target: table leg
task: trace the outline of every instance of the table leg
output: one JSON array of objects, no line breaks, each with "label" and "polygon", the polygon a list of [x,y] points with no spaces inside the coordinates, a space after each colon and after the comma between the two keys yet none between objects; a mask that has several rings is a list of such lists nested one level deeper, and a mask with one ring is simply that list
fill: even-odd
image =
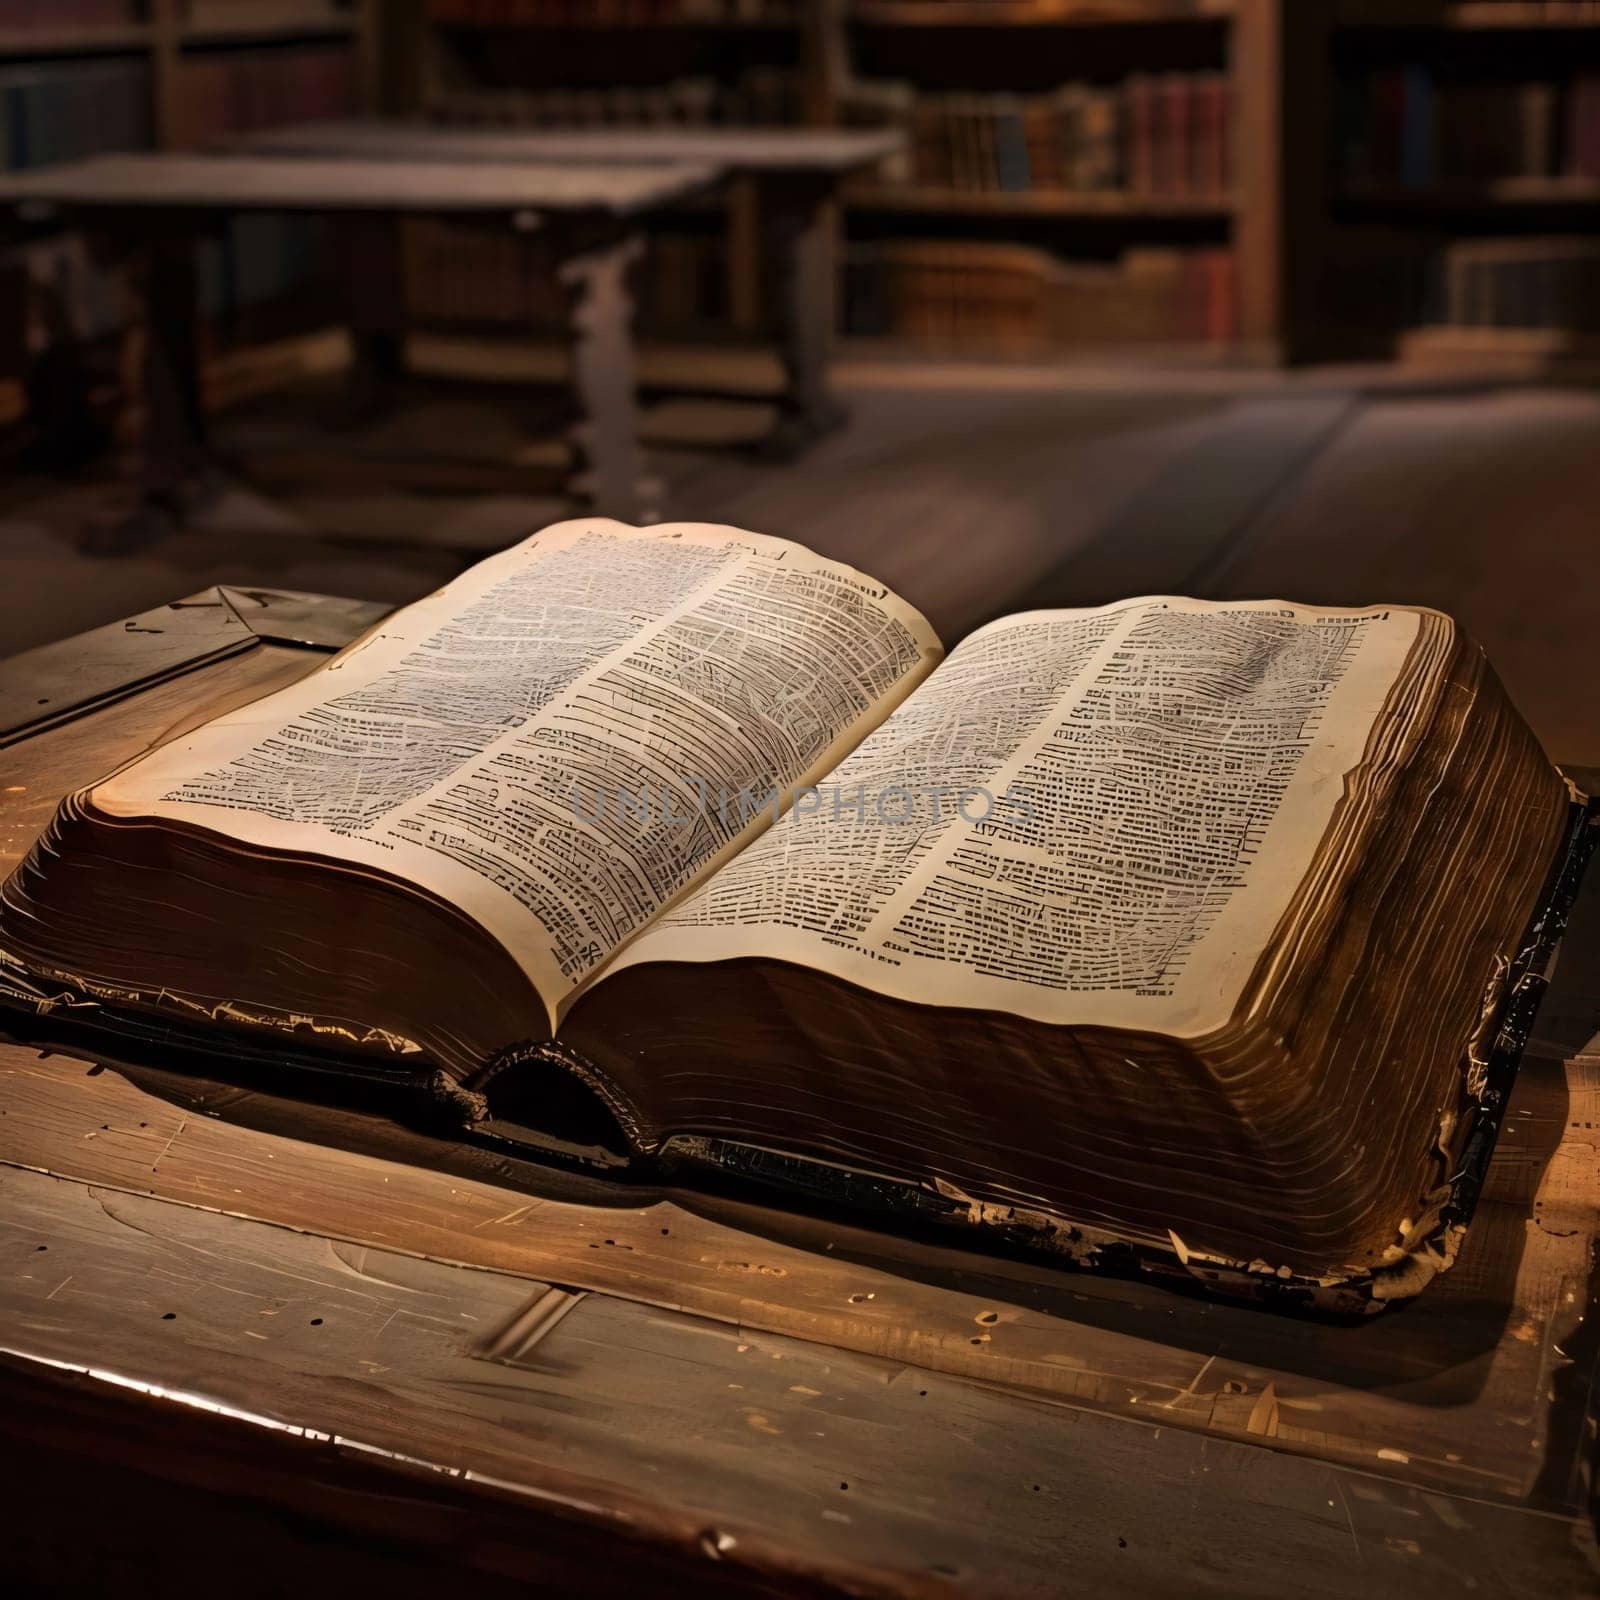
[{"label": "table leg", "polygon": [[0,366],[8,375],[24,372],[28,359],[27,327],[31,280],[27,264],[20,251],[12,251],[0,256]]},{"label": "table leg", "polygon": [[339,220],[336,233],[346,324],[352,346],[352,361],[347,385],[344,420],[354,424],[383,415],[393,407],[404,368],[405,286],[400,219],[382,214],[345,216]]},{"label": "table leg", "polygon": [[568,324],[573,384],[581,415],[573,433],[579,468],[573,485],[598,514],[629,522],[648,522],[658,516],[659,485],[645,479],[639,433],[629,276],[642,251],[642,240],[634,236],[577,251],[557,269],[569,296]]},{"label": "table leg", "polygon": [[[52,240],[36,252],[21,248],[0,258],[0,371],[22,375],[30,430],[30,457],[52,470],[77,469],[97,455],[106,442],[106,432],[91,400],[93,382],[86,363],[75,298],[77,287],[77,258],[72,249]],[[41,349],[32,349],[27,335],[36,318],[43,337]]]},{"label": "table leg", "polygon": [[817,438],[843,424],[848,413],[829,388],[829,373],[835,314],[835,256],[831,182],[803,176],[772,175],[763,186],[763,230],[786,383],[777,424],[764,445],[764,453],[778,459],[791,459]]},{"label": "table leg", "polygon": [[145,505],[177,515],[212,469],[201,389],[195,237],[187,234],[162,234],[150,242],[143,261],[140,287],[144,304],[142,488]]},{"label": "table leg", "polygon": [[93,554],[116,555],[137,549],[173,532],[216,480],[216,471],[208,447],[200,377],[196,251],[197,235],[184,231],[160,232],[135,240],[116,233],[93,240],[98,260],[121,265],[139,309],[134,319],[140,343],[141,424],[139,437],[138,498],[133,510],[107,521],[93,520],[79,531],[80,548]]}]

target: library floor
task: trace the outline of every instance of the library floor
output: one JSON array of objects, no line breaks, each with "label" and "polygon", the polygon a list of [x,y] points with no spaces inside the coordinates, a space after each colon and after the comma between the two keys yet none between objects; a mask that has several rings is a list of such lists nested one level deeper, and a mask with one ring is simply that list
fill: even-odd
[{"label": "library floor", "polygon": [[[1162,592],[1358,603],[1389,599],[1434,605],[1454,613],[1483,644],[1547,748],[1563,763],[1600,765],[1600,715],[1594,711],[1592,653],[1600,628],[1600,393],[1564,388],[1450,386],[1424,390],[1354,372],[1260,375],[859,362],[839,371],[854,421],[796,465],[776,468],[733,452],[673,447],[656,451],[671,517],[731,522],[796,539],[881,577],[924,610],[947,641],[1003,611]],[[114,483],[11,483],[0,506],[0,654],[8,654],[221,580],[405,601],[561,512],[485,476],[494,493],[465,497],[402,487],[382,469],[309,471],[302,449],[295,485],[269,480],[249,447],[251,489],[226,493],[199,526],[122,557],[80,554],[77,534],[115,501]],[[422,391],[388,427],[388,442],[469,440],[483,457],[515,454],[521,422],[482,400]],[[651,428],[662,439],[693,432],[695,409],[679,403],[658,409]],[[275,425],[258,404],[229,424],[248,447]],[[329,464],[351,454],[347,439],[325,445]]]}]

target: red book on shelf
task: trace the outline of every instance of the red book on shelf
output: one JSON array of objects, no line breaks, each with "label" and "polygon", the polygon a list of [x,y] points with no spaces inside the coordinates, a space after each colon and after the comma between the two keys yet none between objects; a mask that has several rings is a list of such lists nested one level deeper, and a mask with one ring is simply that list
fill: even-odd
[{"label": "red book on shelf", "polygon": [[1232,90],[1229,81],[1222,74],[1207,74],[1193,81],[1190,100],[1191,117],[1189,187],[1191,192],[1202,195],[1222,195],[1231,188],[1229,144]]},{"label": "red book on shelf", "polygon": [[231,76],[228,58],[222,57],[184,61],[180,85],[180,105],[178,143],[185,148],[201,148],[215,142],[227,132]]},{"label": "red book on shelf", "polygon": [[1172,338],[1181,343],[1201,342],[1208,338],[1209,293],[1208,251],[1188,250],[1181,253],[1172,311]]},{"label": "red book on shelf", "polygon": [[1055,189],[1062,186],[1063,178],[1052,103],[1043,97],[1032,97],[1025,105],[1022,120],[1031,186],[1036,189]]},{"label": "red book on shelf", "polygon": [[1139,194],[1154,193],[1156,185],[1157,82],[1148,74],[1134,74],[1127,79],[1123,87],[1124,103],[1123,131],[1126,143],[1123,165],[1129,191]]},{"label": "red book on shelf", "polygon": [[1192,83],[1187,74],[1169,73],[1161,76],[1157,83],[1153,141],[1153,191],[1162,194],[1181,194],[1189,191],[1191,178],[1191,117]]},{"label": "red book on shelf", "polygon": [[1234,252],[1229,249],[1217,249],[1206,252],[1207,305],[1206,318],[1207,339],[1217,343],[1234,343],[1239,333],[1238,319],[1237,264]]}]

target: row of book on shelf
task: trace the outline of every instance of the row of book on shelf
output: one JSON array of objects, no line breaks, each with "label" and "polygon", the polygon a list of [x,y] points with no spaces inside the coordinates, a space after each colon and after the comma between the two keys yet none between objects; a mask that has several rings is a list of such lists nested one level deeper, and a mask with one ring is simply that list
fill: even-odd
[{"label": "row of book on shelf", "polygon": [[146,148],[152,139],[150,74],[143,60],[91,62],[55,62],[0,69],[0,169],[14,171],[86,157],[105,150]]},{"label": "row of book on shelf", "polygon": [[841,324],[850,334],[899,338],[931,345],[1025,351],[1083,345],[1228,344],[1238,337],[1236,261],[1229,249],[1130,249],[1112,262],[1066,261],[1032,247],[981,242],[895,240],[853,244],[846,253]]},{"label": "row of book on shelf", "polygon": [[1456,240],[1435,253],[1428,272],[1421,320],[1423,324],[1470,328],[1559,329],[1582,335],[1600,335],[1600,240],[1564,236]]},{"label": "row of book on shelf", "polygon": [[897,127],[906,132],[906,149],[885,162],[876,181],[969,191],[1125,191],[1133,194],[1215,196],[1227,193],[1233,182],[1233,97],[1229,80],[1219,73],[1138,73],[1113,86],[1072,82],[1049,94],[923,93],[907,82],[859,82],[844,92],[843,115],[852,124]]},{"label": "row of book on shelf", "polygon": [[[0,69],[0,169],[18,170],[86,157],[99,152],[146,148],[152,141],[151,75],[144,60],[31,63]],[[354,108],[356,87],[352,53],[344,47],[309,47],[225,53],[182,61],[180,71],[178,143],[202,146],[228,136],[288,122],[346,115]]]},{"label": "row of book on shelf", "polygon": [[0,8],[0,31],[21,33],[83,28],[126,26],[137,20],[134,0],[7,0]]},{"label": "row of book on shelf", "polygon": [[[0,70],[0,170],[23,170],[108,152],[149,148],[153,141],[151,78],[142,58],[26,63]],[[193,146],[280,122],[346,114],[354,107],[353,61],[349,49],[318,46],[236,52],[181,62],[179,142]],[[199,269],[200,310],[210,320],[284,297],[315,276],[327,249],[316,222],[305,218],[266,215],[235,218],[220,240],[201,246]],[[127,308],[114,283],[92,263],[75,236],[44,237],[24,247],[27,275],[55,304],[65,307],[66,326],[83,338],[98,338],[121,326]]]},{"label": "row of book on shelf", "polygon": [[204,146],[231,136],[293,122],[334,118],[350,114],[355,109],[357,88],[355,58],[349,47],[339,44],[222,52],[184,59],[180,69],[177,142],[188,147]]},{"label": "row of book on shelf", "polygon": [[[310,44],[217,53],[181,61],[175,142],[196,149],[239,135],[289,123],[347,116],[356,108],[356,58],[345,44]],[[202,313],[208,321],[221,320],[286,297],[331,266],[330,246],[325,231],[315,218],[260,213],[235,218],[220,240],[201,251],[199,286]]]},{"label": "row of book on shelf", "polygon": [[[1064,261],[1044,251],[1015,245],[968,242],[887,241],[851,244],[844,256],[840,324],[845,333],[982,349],[1032,349],[1072,345],[1230,343],[1237,336],[1237,295],[1233,253],[1225,249],[1136,249],[1111,262]],[[418,219],[404,226],[403,254],[408,314],[420,324],[471,329],[557,330],[564,325],[565,301],[539,240],[486,234],[444,221]],[[667,334],[702,329],[728,316],[727,256],[717,233],[664,232],[651,237],[648,259],[638,275],[640,327]]]},{"label": "row of book on shelf", "polygon": [[[0,7],[0,33],[28,34],[130,26],[143,20],[148,13],[141,0],[5,0]],[[179,13],[181,20],[195,28],[247,25],[257,20],[268,23],[284,20],[287,9],[282,0],[188,0]],[[320,15],[334,20],[351,16],[351,0],[307,0],[292,10],[295,21],[316,21]]]},{"label": "row of book on shelf", "polygon": [[[845,255],[841,326],[853,335],[893,337],[933,345],[1026,351],[1068,346],[1229,343],[1238,338],[1238,293],[1234,253],[1226,249],[1130,249],[1111,263],[1065,261],[1030,247],[982,242],[894,240],[851,244]],[[1421,304],[1412,306],[1415,320],[1425,327],[1555,330],[1580,338],[1600,339],[1600,239],[1553,236],[1454,240],[1432,253],[1423,276]]]},{"label": "row of book on shelf", "polygon": [[[967,241],[892,240],[854,243],[845,249],[840,326],[848,334],[991,352],[1106,346],[1229,344],[1239,336],[1235,258],[1228,249],[1130,249],[1111,262],[1070,261],[1024,246]],[[1556,236],[1453,241],[1436,252],[1428,263],[1416,319],[1424,326],[1556,330],[1600,337],[1600,241]],[[565,326],[565,298],[540,240],[468,229],[446,221],[413,219],[404,224],[402,261],[409,314],[419,325],[484,330],[557,331]],[[251,216],[201,249],[199,282],[202,311],[212,321],[274,300],[284,287],[330,265],[330,240],[314,219]],[[727,254],[716,232],[653,235],[639,282],[639,325],[649,333],[701,331],[728,317]],[[75,306],[75,324],[84,335],[110,330],[122,312],[116,289],[92,268],[79,239],[63,235],[30,247],[33,273]]]},{"label": "row of book on shelf", "polygon": [[[566,300],[545,245],[540,239],[491,233],[436,219],[407,219],[402,228],[402,265],[407,313],[418,325],[467,329],[558,332],[566,327]],[[726,241],[715,233],[655,232],[647,239],[647,259],[637,275],[637,322],[646,333],[702,330],[729,315]]]},{"label": "row of book on shelf", "polygon": [[1565,24],[1600,22],[1600,0],[1512,0],[1521,14],[1531,22],[1557,22]]},{"label": "row of book on shelf", "polygon": [[724,123],[743,125],[792,125],[800,120],[800,82],[793,70],[777,67],[750,67],[727,83],[704,77],[683,78],[656,85],[524,89],[504,88],[437,92],[428,103],[429,114],[438,122],[461,126],[547,127],[630,126],[694,126]]},{"label": "row of book on shelf", "polygon": [[1418,189],[1439,183],[1517,178],[1600,178],[1600,72],[1580,71],[1563,80],[1440,81],[1428,66],[1414,65],[1381,70],[1340,83],[1337,138],[1344,178],[1353,183],[1397,184]]},{"label": "row of book on shelf", "polygon": [[479,27],[647,24],[653,22],[794,22],[801,11],[797,0],[428,0],[428,15],[438,23]]},{"label": "row of book on shelf", "polygon": [[[354,20],[362,0],[179,0],[179,17],[192,29],[203,31],[208,29],[248,31],[253,24],[270,29],[274,24],[286,23],[292,26],[314,26],[324,23],[348,23]],[[377,0],[381,10],[384,0]]]}]

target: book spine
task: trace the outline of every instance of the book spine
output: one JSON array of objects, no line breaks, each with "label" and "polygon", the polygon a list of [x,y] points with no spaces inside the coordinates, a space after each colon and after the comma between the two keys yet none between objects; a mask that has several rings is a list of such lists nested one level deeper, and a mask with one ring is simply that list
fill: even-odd
[{"label": "book spine", "polygon": [[1157,180],[1157,87],[1154,79],[1145,74],[1135,74],[1127,80],[1123,93],[1125,144],[1123,168],[1127,176],[1127,187],[1133,194],[1146,195],[1156,193]]},{"label": "book spine", "polygon": [[1030,186],[1046,190],[1062,187],[1065,180],[1060,164],[1051,102],[1036,97],[1025,102],[1021,117],[1025,152]]},{"label": "book spine", "polygon": [[1339,170],[1346,182],[1372,181],[1424,188],[1440,182],[1490,182],[1504,178],[1548,178],[1559,174],[1584,179],[1600,176],[1600,74],[1584,69],[1567,77],[1473,82],[1437,81],[1429,66],[1416,65],[1345,77],[1337,89],[1335,129]]},{"label": "book spine", "polygon": [[1152,192],[1165,195],[1184,194],[1190,191],[1193,158],[1192,137],[1192,94],[1190,81],[1181,74],[1164,74],[1158,81],[1156,92]]},{"label": "book spine", "polygon": [[1581,179],[1600,179],[1600,73],[1584,72],[1575,76],[1568,88],[1564,171],[1570,177]]},{"label": "book spine", "polygon": [[1547,177],[1556,171],[1557,94],[1553,83],[1534,82],[1521,85],[1517,96],[1518,168],[1521,175],[1532,177]]},{"label": "book spine", "polygon": [[1052,343],[1109,345],[1178,340],[1218,346],[1238,339],[1236,260],[1231,249],[1131,251],[1116,265],[1063,262],[1043,251],[1010,244],[953,241],[944,243],[883,242],[850,246],[846,259],[843,325],[847,332],[982,349],[1038,349]]},{"label": "book spine", "polygon": [[1195,84],[1192,97],[1192,138],[1190,180],[1191,192],[1202,195],[1224,195],[1230,190],[1229,129],[1230,92],[1227,80],[1220,74],[1207,76]]},{"label": "book spine", "polygon": [[[905,153],[883,164],[877,181],[977,192],[1013,193],[1037,190],[1175,195],[1223,195],[1232,182],[1232,87],[1223,74],[1135,74],[1114,88],[1071,82],[1046,95],[916,93],[907,85],[865,82],[853,84],[840,102],[840,122],[846,126],[896,126],[908,134]],[[746,109],[746,120],[762,120]],[[657,120],[649,109],[642,120]]]},{"label": "book spine", "polygon": [[1013,192],[1026,191],[1034,187],[1024,112],[1020,101],[1009,98],[1000,102],[996,109],[996,158],[998,186],[1002,191]]},{"label": "book spine", "polygon": [[144,148],[150,143],[148,70],[143,62],[55,62],[0,71],[0,144],[5,168],[15,170],[82,158],[107,151]]},{"label": "book spine", "polygon": [[1433,182],[1435,167],[1435,110],[1431,70],[1424,66],[1404,68],[1401,81],[1402,119],[1400,174],[1402,182],[1409,187],[1426,188]]}]

